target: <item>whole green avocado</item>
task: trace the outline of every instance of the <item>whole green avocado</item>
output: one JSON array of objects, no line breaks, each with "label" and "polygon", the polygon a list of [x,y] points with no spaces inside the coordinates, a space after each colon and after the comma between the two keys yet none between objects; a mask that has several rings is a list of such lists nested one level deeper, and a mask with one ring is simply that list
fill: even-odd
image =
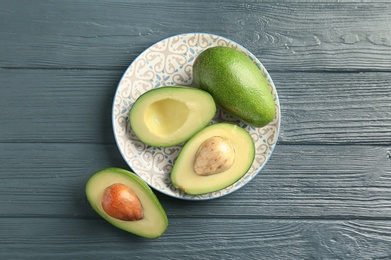
[{"label": "whole green avocado", "polygon": [[267,79],[262,74],[260,70],[252,60],[245,54],[233,48],[222,46],[215,46],[207,49],[200,54],[193,63],[193,72],[194,82],[197,86],[211,94],[217,104],[223,109],[255,127],[263,127],[272,121],[275,115],[274,98],[268,85]]}]

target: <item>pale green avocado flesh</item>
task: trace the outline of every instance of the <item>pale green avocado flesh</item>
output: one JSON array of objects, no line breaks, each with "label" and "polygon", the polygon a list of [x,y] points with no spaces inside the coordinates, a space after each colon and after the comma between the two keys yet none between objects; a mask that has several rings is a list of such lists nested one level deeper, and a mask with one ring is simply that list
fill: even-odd
[{"label": "pale green avocado flesh", "polygon": [[215,115],[216,111],[216,105],[211,95],[203,90],[195,88],[180,86],[166,86],[147,91],[136,100],[131,109],[129,115],[130,126],[137,137],[143,142],[149,145],[159,147],[164,147],[173,146],[184,142],[200,130],[206,126]]},{"label": "pale green avocado flesh", "polygon": [[272,94],[267,80],[253,61],[243,53],[235,49],[221,46],[209,48],[202,52],[196,59],[193,65],[194,82],[197,86],[211,94],[218,105],[228,112],[236,116],[246,122],[256,127],[262,127],[273,121],[275,114],[274,98]]},{"label": "pale green avocado flesh", "polygon": [[[228,123],[216,123],[205,128],[199,132],[189,140],[185,144],[175,162],[170,176],[172,183],[178,188],[189,194],[202,194],[217,191],[227,187],[234,183],[247,173],[254,160],[255,152],[254,143],[252,138],[246,130],[236,125]],[[231,167],[223,172],[206,176],[197,175],[193,167],[197,151],[203,142],[208,139],[216,136],[221,137],[229,141],[235,152],[234,162]]]},{"label": "pale green avocado flesh", "polygon": [[[164,210],[156,196],[151,189],[140,177],[129,171],[118,168],[108,168],[100,171],[91,176],[86,185],[86,195],[89,202],[93,209],[103,218],[116,227],[139,236],[147,238],[156,238],[161,236],[166,230],[168,226],[168,220]],[[119,183],[125,185],[135,193],[140,201],[143,209],[144,215],[141,220],[129,221],[120,220],[110,216],[102,209],[102,197],[106,188],[115,183]]]}]

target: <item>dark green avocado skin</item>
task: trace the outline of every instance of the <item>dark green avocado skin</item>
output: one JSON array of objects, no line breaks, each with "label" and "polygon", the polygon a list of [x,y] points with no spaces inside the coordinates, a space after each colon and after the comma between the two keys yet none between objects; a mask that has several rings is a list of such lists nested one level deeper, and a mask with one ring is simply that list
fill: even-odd
[{"label": "dark green avocado skin", "polygon": [[195,85],[211,94],[218,105],[225,110],[246,122],[256,127],[262,127],[268,124],[274,119],[275,113],[274,98],[269,88],[267,80],[253,61],[243,53],[233,48],[221,46],[217,46],[206,49],[196,59],[193,65],[193,72]]}]

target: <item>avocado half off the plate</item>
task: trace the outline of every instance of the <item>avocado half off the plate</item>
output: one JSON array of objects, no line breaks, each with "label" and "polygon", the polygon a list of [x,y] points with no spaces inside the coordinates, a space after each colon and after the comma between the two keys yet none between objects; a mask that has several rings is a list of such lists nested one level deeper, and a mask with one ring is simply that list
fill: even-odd
[{"label": "avocado half off the plate", "polygon": [[149,238],[158,238],[165,232],[168,227],[168,219],[165,212],[158,199],[151,189],[140,177],[129,171],[118,168],[106,168],[92,175],[88,181],[85,190],[88,201],[94,210],[103,218],[110,223],[118,228],[142,237]]}]

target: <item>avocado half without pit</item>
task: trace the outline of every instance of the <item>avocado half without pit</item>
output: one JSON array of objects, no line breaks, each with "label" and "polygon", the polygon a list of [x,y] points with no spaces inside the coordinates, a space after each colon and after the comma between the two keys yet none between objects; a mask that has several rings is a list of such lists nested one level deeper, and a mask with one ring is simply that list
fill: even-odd
[{"label": "avocado half without pit", "polygon": [[161,236],[166,230],[168,226],[168,220],[165,212],[158,199],[146,183],[139,177],[133,173],[123,169],[117,168],[108,168],[98,172],[91,176],[86,185],[86,195],[89,202],[93,209],[103,218],[113,225],[121,229],[139,236],[150,238],[156,238]]},{"label": "avocado half without pit", "polygon": [[130,125],[135,135],[143,142],[149,145],[159,147],[164,147],[173,146],[184,142],[200,130],[206,126],[215,115],[216,111],[216,105],[211,95],[207,92],[200,89],[181,86],[166,86],[147,91],[138,98],[133,105],[130,111],[129,116]]},{"label": "avocado half without pit", "polygon": [[175,162],[170,177],[174,186],[189,194],[197,195],[217,191],[227,187],[234,183],[247,173],[254,160],[255,154],[255,149],[253,140],[250,134],[244,129],[236,125],[228,123],[217,123],[206,127],[186,142]]}]

